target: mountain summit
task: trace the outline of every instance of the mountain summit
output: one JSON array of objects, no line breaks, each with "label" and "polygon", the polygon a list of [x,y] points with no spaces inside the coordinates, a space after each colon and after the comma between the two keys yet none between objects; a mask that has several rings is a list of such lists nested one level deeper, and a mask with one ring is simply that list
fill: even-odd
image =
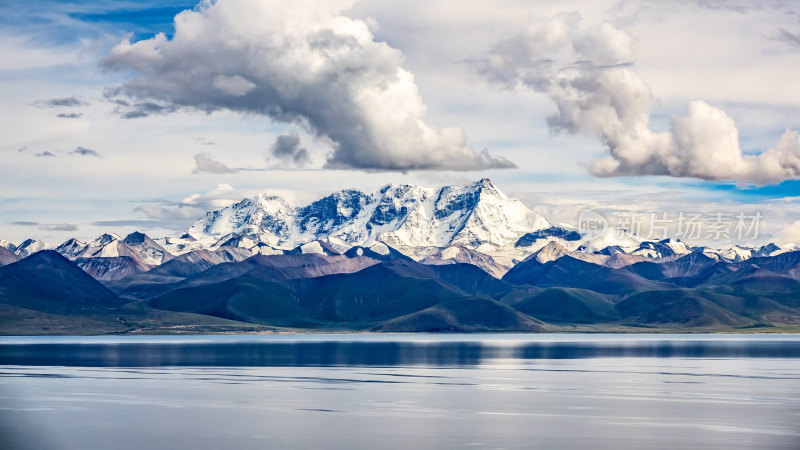
[{"label": "mountain summit", "polygon": [[356,190],[341,190],[305,206],[293,207],[280,197],[263,194],[210,213],[189,228],[185,233],[202,246],[213,247],[234,238],[243,238],[278,249],[290,249],[315,240],[324,240],[345,249],[355,245],[370,245],[376,242],[382,242],[397,248],[447,247],[455,244],[474,249],[479,248],[496,249],[513,246],[520,237],[529,232],[548,228],[552,225],[543,217],[530,210],[518,200],[507,197],[487,178],[465,186],[445,186],[438,189],[407,185],[387,185],[370,195]]}]

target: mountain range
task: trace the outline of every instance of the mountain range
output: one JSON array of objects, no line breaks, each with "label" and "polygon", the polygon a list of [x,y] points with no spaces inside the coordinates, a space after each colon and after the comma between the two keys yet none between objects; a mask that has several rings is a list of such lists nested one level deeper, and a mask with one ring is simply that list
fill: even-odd
[{"label": "mountain range", "polygon": [[273,330],[469,331],[650,330],[782,330],[800,327],[800,252],[793,246],[734,247],[720,250],[691,246],[676,240],[650,241],[613,231],[587,238],[565,225],[556,225],[500,191],[488,178],[468,185],[432,189],[406,185],[386,186],[371,194],[345,189],[305,206],[293,207],[277,196],[260,195],[211,212],[177,236],[155,239],[137,231],[124,237],[108,233],[86,243],[73,238],[55,247],[30,238],[17,246],[0,240],[0,332],[7,334],[263,331]]}]

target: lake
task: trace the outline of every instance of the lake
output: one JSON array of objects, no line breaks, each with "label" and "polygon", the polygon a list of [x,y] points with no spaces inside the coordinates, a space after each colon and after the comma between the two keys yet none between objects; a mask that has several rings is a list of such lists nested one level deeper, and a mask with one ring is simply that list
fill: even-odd
[{"label": "lake", "polygon": [[0,337],[0,447],[22,449],[285,448],[340,449],[397,448],[604,448],[800,449],[800,335],[721,335],[461,334],[354,335],[39,337]]}]

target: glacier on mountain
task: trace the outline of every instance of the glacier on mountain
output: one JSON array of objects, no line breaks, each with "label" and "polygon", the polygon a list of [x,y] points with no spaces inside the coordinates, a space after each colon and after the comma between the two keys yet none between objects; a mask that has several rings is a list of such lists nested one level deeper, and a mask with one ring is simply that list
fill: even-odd
[{"label": "glacier on mountain", "polygon": [[176,254],[188,249],[219,247],[224,237],[226,242],[236,238],[235,245],[245,244],[252,248],[260,243],[272,249],[288,250],[318,240],[324,240],[341,252],[353,246],[369,246],[379,242],[415,254],[414,249],[458,245],[471,249],[492,250],[513,247],[519,238],[527,233],[548,228],[552,225],[542,216],[533,212],[518,200],[507,197],[487,178],[466,186],[447,186],[436,189],[405,185],[387,185],[370,195],[354,190],[342,190],[303,207],[293,207],[281,198],[263,194],[210,213],[187,230],[183,239],[172,238],[164,241],[163,245]]}]

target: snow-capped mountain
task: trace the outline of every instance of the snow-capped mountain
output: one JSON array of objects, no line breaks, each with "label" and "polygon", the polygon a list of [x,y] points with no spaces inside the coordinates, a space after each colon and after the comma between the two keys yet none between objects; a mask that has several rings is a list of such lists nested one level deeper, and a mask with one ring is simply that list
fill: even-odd
[{"label": "snow-capped mountain", "polygon": [[682,256],[693,252],[692,248],[683,242],[678,240],[670,239],[666,239],[659,241],[645,241],[641,243],[637,249],[628,254],[645,256],[651,259],[655,259],[666,258],[674,256]]},{"label": "snow-capped mountain", "polygon": [[331,245],[324,241],[315,240],[311,242],[303,244],[292,250],[284,252],[287,254],[316,254],[332,256],[342,254],[335,250]]},{"label": "snow-capped mountain", "polygon": [[626,232],[618,228],[609,228],[596,236],[587,236],[590,238],[581,244],[580,249],[589,252],[599,252],[610,247],[615,247],[626,253],[637,250],[642,243],[643,239],[635,235]]},{"label": "snow-capped mountain", "polygon": [[[565,242],[572,242],[579,241],[583,238],[576,230],[562,226],[553,226],[549,228],[527,233],[518,239],[514,247],[540,247],[544,245],[548,242],[554,240]],[[543,245],[537,245],[541,243]]]},{"label": "snow-capped mountain", "polygon": [[63,256],[75,262],[80,267],[97,279],[106,281],[119,279],[132,274],[147,271],[175,257],[145,234],[138,232],[134,232],[123,238],[115,234],[104,234],[89,242],[83,242],[73,238],[66,241],[59,246],[55,250]]},{"label": "snow-capped mountain", "polygon": [[306,206],[293,207],[277,196],[261,195],[241,201],[229,207],[210,213],[187,230],[185,238],[165,240],[165,248],[177,253],[184,249],[219,247],[223,242],[235,237],[237,244],[245,239],[277,249],[288,250],[316,240],[326,241],[341,252],[355,245],[368,246],[376,242],[382,242],[402,251],[430,247],[445,247],[457,244],[468,248],[489,252],[514,245],[524,234],[550,227],[550,223],[543,217],[531,211],[518,200],[507,197],[488,178],[466,186],[447,186],[436,189],[405,185],[387,185],[370,195],[354,190],[345,190],[332,194]]},{"label": "snow-capped mountain", "polygon": [[604,264],[609,260],[609,256],[600,254],[577,251],[572,251],[556,242],[552,241],[525,259],[524,262],[531,261],[535,261],[542,264],[560,259],[561,257],[568,256],[584,261],[600,265]]},{"label": "snow-capped mountain", "polygon": [[135,231],[124,238],[112,233],[104,234],[93,240],[85,243],[72,238],[59,246],[54,250],[71,260],[90,258],[104,258],[127,257],[134,259],[142,266],[157,266],[173,258],[171,254],[145,234]]},{"label": "snow-capped mountain", "polygon": [[305,206],[294,207],[280,197],[263,194],[209,213],[179,237],[165,238],[160,244],[175,255],[198,249],[236,248],[250,254],[281,254],[315,241],[324,242],[340,253],[354,247],[383,243],[419,261],[426,260],[430,263],[454,262],[469,257],[474,263],[479,261],[491,272],[502,272],[555,242],[559,253],[613,267],[619,267],[642,261],[668,261],[695,251],[705,251],[720,260],[736,261],[754,256],[787,251],[778,248],[709,250],[693,248],[678,240],[649,241],[619,229],[609,228],[599,235],[583,236],[567,225],[554,226],[517,200],[507,197],[487,178],[468,185],[433,188],[405,185],[388,185],[371,194],[353,190],[342,190]]},{"label": "snow-capped mountain", "polygon": [[737,245],[723,249],[699,248],[703,253],[712,258],[717,260],[734,261],[743,261],[754,257],[765,256],[774,256],[791,251],[796,251],[797,247],[793,244],[780,247],[772,243],[759,247],[745,247]]},{"label": "snow-capped mountain", "polygon": [[[523,260],[541,265],[565,256],[578,260],[612,268],[618,268],[645,261],[670,262],[689,254],[701,255],[715,261],[737,262],[756,257],[771,257],[798,250],[793,244],[781,247],[771,244],[753,248],[738,246],[722,249],[690,246],[678,240],[649,241],[616,228],[608,228],[599,234],[583,235],[568,225],[554,225],[515,199],[507,197],[487,178],[467,185],[430,188],[407,185],[386,185],[370,195],[353,189],[339,191],[305,206],[295,207],[279,197],[262,194],[209,213],[179,236],[154,239],[136,231],[123,238],[110,232],[88,242],[70,239],[56,248],[57,252],[76,263],[98,279],[115,280],[168,263],[172,270],[185,271],[189,267],[207,268],[222,262],[240,261],[255,255],[317,254],[331,256],[343,254],[349,257],[368,255],[377,260],[402,256],[431,265],[461,263],[473,264],[498,277]],[[29,239],[16,246],[9,241],[0,241],[0,246],[21,258],[51,247],[41,241]]]},{"label": "snow-capped mountain", "polygon": [[106,233],[91,241],[87,242],[83,242],[73,238],[68,240],[56,247],[56,251],[69,259],[85,258],[92,257],[113,257],[120,256],[116,244],[120,242],[121,237],[113,233]]},{"label": "snow-capped mountain", "polygon": [[71,238],[55,248],[58,253],[67,258],[73,260],[77,258],[83,251],[87,249],[88,244],[84,242],[78,240],[74,238]]},{"label": "snow-capped mountain", "polygon": [[34,239],[27,239],[17,246],[15,247],[14,252],[21,257],[26,257],[42,250],[51,249],[52,247],[46,243],[42,241]]},{"label": "snow-capped mountain", "polygon": [[16,246],[11,242],[6,240],[0,240],[0,247],[2,247],[6,249],[11,252],[13,252],[16,250]]}]

